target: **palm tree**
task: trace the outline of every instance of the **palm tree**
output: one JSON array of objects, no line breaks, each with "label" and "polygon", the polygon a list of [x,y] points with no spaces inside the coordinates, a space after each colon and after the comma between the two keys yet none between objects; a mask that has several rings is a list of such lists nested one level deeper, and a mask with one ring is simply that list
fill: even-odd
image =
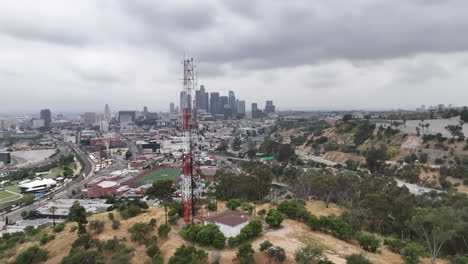
[{"label": "palm tree", "polygon": [[430,134],[429,133],[428,128],[430,127],[430,123],[426,123],[425,125],[426,129],[426,133]]},{"label": "palm tree", "polygon": [[47,210],[52,213],[53,217],[53,226],[55,229],[55,214],[58,209],[58,207],[56,206],[52,206]]},{"label": "palm tree", "polygon": [[146,241],[147,237],[152,231],[152,227],[149,225],[145,223],[137,222],[139,223],[136,223],[130,228],[128,230],[131,234],[131,239],[133,242],[137,242],[141,244]]}]

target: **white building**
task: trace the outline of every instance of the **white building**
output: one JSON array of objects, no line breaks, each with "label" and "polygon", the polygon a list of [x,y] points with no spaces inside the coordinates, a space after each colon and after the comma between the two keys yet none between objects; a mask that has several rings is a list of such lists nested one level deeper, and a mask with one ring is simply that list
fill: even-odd
[{"label": "white building", "polygon": [[39,192],[46,191],[56,186],[57,184],[56,180],[50,179],[44,179],[40,180],[36,180],[32,181],[28,180],[20,182],[18,185],[22,193],[33,192]]},{"label": "white building", "polygon": [[230,210],[226,210],[226,211],[221,213],[214,216],[208,217],[205,221],[204,225],[211,224],[216,224],[219,228],[222,233],[227,237],[234,237],[238,235],[243,227],[247,225],[249,221],[245,218],[242,213]]}]

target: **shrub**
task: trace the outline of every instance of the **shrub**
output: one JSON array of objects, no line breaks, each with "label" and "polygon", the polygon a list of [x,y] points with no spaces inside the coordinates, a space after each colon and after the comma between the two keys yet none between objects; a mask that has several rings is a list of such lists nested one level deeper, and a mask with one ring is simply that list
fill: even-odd
[{"label": "shrub", "polygon": [[78,237],[72,244],[72,248],[77,248],[81,247],[85,249],[89,249],[92,245],[94,241],[93,241],[92,237],[88,234],[83,234],[79,236]]},{"label": "shrub", "polygon": [[208,255],[204,250],[198,249],[192,246],[187,246],[183,245],[176,249],[176,250],[174,254],[169,260],[168,264],[184,264],[188,263],[193,264],[201,264],[206,262],[208,258]]},{"label": "shrub", "polygon": [[371,252],[376,252],[376,251],[380,244],[380,240],[374,235],[367,233],[362,232],[358,232],[356,235],[356,237],[361,247],[365,250]]},{"label": "shrub", "polygon": [[126,220],[127,219],[134,217],[140,214],[141,214],[142,211],[141,208],[135,205],[131,204],[131,205],[121,211],[120,211],[122,218]]},{"label": "shrub", "polygon": [[403,249],[403,259],[405,263],[406,264],[418,264],[419,262],[419,258],[426,255],[426,251],[425,247],[420,244],[415,242],[411,242],[406,245]]},{"label": "shrub", "polygon": [[104,259],[98,252],[94,251],[83,251],[72,249],[68,255],[62,259],[61,264],[80,264],[87,263],[100,264],[104,264]]},{"label": "shrub", "polygon": [[78,226],[71,226],[70,231],[71,232],[75,232],[78,228]]},{"label": "shrub", "polygon": [[163,238],[167,238],[168,235],[171,229],[171,227],[167,224],[163,224],[158,227],[158,235]]},{"label": "shrub", "polygon": [[280,226],[284,219],[284,218],[281,213],[277,210],[273,208],[269,210],[268,211],[267,216],[265,220],[271,227],[276,228]]},{"label": "shrub", "polygon": [[114,214],[111,212],[108,213],[108,218],[112,221],[115,219]]},{"label": "shrub", "polygon": [[391,251],[399,254],[403,247],[405,246],[404,242],[399,239],[394,238],[390,238],[388,239],[384,239],[384,245],[387,245],[388,247]]},{"label": "shrub", "polygon": [[255,252],[251,245],[247,243],[240,246],[237,251],[236,254],[235,261],[236,259],[239,263],[240,264],[255,264],[254,255]]},{"label": "shrub", "polygon": [[242,205],[242,200],[240,199],[231,199],[226,202],[226,207],[227,207],[232,210],[236,210],[238,207]]},{"label": "shrub", "polygon": [[262,217],[263,218],[266,214],[267,213],[266,209],[262,209],[257,212],[258,216]]},{"label": "shrub", "polygon": [[104,229],[104,221],[98,220],[93,220],[91,221],[90,222],[90,229],[94,231],[97,234],[101,234]]},{"label": "shrub", "polygon": [[147,255],[151,258],[158,257],[156,256],[160,256],[160,252],[161,254],[159,247],[156,245],[152,245],[154,246],[150,246],[146,251]]},{"label": "shrub", "polygon": [[61,223],[57,225],[53,228],[53,232],[58,233],[63,231],[65,227],[65,224],[63,223]]},{"label": "shrub", "polygon": [[25,250],[24,252],[20,253],[12,263],[13,264],[33,264],[42,262],[47,260],[47,257],[48,251],[40,248],[37,246],[32,246]]},{"label": "shrub", "polygon": [[288,218],[299,220],[306,222],[308,222],[307,221],[311,215],[305,208],[305,202],[301,200],[285,200],[279,204],[278,209],[281,213],[285,214]]},{"label": "shrub", "polygon": [[365,257],[361,254],[353,254],[347,257],[346,258],[347,264],[372,264],[372,262],[370,261]]},{"label": "shrub", "polygon": [[273,244],[267,240],[266,240],[264,241],[260,244],[259,250],[261,251],[264,251],[273,246]]},{"label": "shrub", "polygon": [[267,249],[267,253],[269,257],[275,259],[279,262],[281,263],[282,262],[286,259],[286,254],[284,249],[278,246],[272,246]]},{"label": "shrub", "polygon": [[248,212],[249,215],[251,215],[253,211],[255,208],[256,207],[251,204],[247,203],[242,203],[241,206],[242,211],[247,212]]},{"label": "shrub", "polygon": [[322,258],[323,258],[323,249],[320,247],[313,245],[308,245],[299,249],[295,252],[295,261],[299,264],[305,264],[314,263],[318,261]]},{"label": "shrub", "polygon": [[115,230],[119,229],[120,225],[120,221],[116,220],[113,220],[112,223],[112,229]]},{"label": "shrub", "polygon": [[206,209],[210,211],[216,211],[217,209],[216,203],[214,202],[209,202],[209,203],[205,205],[205,209]]},{"label": "shrub", "polygon": [[55,235],[53,235],[43,234],[43,235],[40,240],[40,244],[43,245],[44,245],[50,241],[54,239],[55,239]]},{"label": "shrub", "polygon": [[446,258],[450,261],[451,264],[468,264],[468,257],[464,256],[456,255],[454,256],[450,256]]}]

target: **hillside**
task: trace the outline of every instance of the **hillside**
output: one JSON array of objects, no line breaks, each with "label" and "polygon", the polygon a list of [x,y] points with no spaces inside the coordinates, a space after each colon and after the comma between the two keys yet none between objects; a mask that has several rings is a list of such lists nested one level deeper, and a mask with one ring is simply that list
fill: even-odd
[{"label": "hillside", "polygon": [[[275,230],[267,229],[262,236],[252,241],[252,245],[256,252],[255,257],[256,263],[268,263],[268,259],[264,252],[258,252],[259,244],[267,239],[274,244],[282,247],[286,250],[287,259],[283,263],[295,263],[293,257],[296,250],[307,243],[312,243],[320,245],[326,249],[325,253],[330,260],[337,264],[346,264],[344,257],[354,253],[361,253],[365,255],[375,263],[385,263],[398,264],[403,263],[400,256],[387,250],[383,245],[380,249],[380,254],[373,254],[365,251],[358,246],[355,241],[351,244],[327,234],[313,231],[303,223],[286,219],[283,223],[281,228]],[[113,214],[122,222],[119,230],[113,230],[107,212],[90,216],[87,220],[103,220],[105,224],[104,231],[100,234],[92,235],[96,238],[103,240],[111,239],[117,237],[126,239],[125,244],[135,249],[131,263],[145,263],[150,260],[146,253],[146,246],[130,242],[130,235],[127,230],[136,222],[149,222],[151,218],[157,219],[158,225],[164,222],[164,210],[159,207],[150,207],[147,211],[136,217],[126,220],[122,220],[117,212]],[[70,232],[70,228],[76,225],[73,223],[67,223],[64,231],[55,234],[57,238],[40,247],[49,251],[47,263],[54,264],[59,263],[68,253],[73,242],[77,237],[76,232]],[[166,262],[181,244],[190,245],[191,243],[184,241],[178,234],[180,226],[173,226],[167,239],[159,239],[157,243]],[[321,201],[308,201],[306,207],[309,211],[318,216],[336,215],[341,213],[340,209],[333,204],[327,209]],[[237,248],[227,248],[220,251],[221,257],[220,263],[232,263]],[[22,251],[34,244],[40,245],[38,242],[28,242],[16,248],[16,253],[6,261],[12,261]],[[210,253],[209,261],[214,251],[212,248],[202,248]],[[267,209],[269,205],[257,206],[256,210]],[[52,234],[51,227],[43,232]],[[220,203],[220,210],[224,209],[224,205]],[[424,263],[429,263],[425,259]]]}]

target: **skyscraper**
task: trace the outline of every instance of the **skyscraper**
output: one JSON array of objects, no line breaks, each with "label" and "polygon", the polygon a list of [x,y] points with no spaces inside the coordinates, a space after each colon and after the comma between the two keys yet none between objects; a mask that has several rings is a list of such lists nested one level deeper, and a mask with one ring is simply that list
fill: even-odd
[{"label": "skyscraper", "polygon": [[258,110],[258,106],[257,103],[252,103],[251,106],[251,112],[252,118],[261,118],[263,115],[262,111],[259,108]]},{"label": "skyscraper", "polygon": [[267,102],[266,100],[265,113],[269,114],[267,113],[274,113],[275,111],[275,106],[273,105],[273,101],[269,100]]},{"label": "skyscraper", "polygon": [[105,105],[104,115],[104,119],[108,124],[111,120],[111,114],[110,109],[108,104]]},{"label": "skyscraper", "polygon": [[237,112],[237,108],[236,99],[234,91],[229,91],[229,96],[228,101],[230,102],[228,102],[231,107],[231,112],[232,114],[236,114]]},{"label": "skyscraper", "polygon": [[221,113],[220,112],[220,97],[218,92],[212,92],[210,95],[210,111],[213,115]]},{"label": "skyscraper", "polygon": [[172,113],[175,113],[175,106],[173,102],[171,102],[170,105],[170,111],[168,112]]},{"label": "skyscraper", "polygon": [[236,111],[240,114],[245,114],[245,101],[243,100],[239,101],[238,100],[238,105],[237,110],[239,111]]},{"label": "skyscraper", "polygon": [[52,120],[51,119],[51,111],[48,109],[44,109],[40,111],[40,119],[44,120],[44,128],[46,129],[50,129],[50,124]]}]

